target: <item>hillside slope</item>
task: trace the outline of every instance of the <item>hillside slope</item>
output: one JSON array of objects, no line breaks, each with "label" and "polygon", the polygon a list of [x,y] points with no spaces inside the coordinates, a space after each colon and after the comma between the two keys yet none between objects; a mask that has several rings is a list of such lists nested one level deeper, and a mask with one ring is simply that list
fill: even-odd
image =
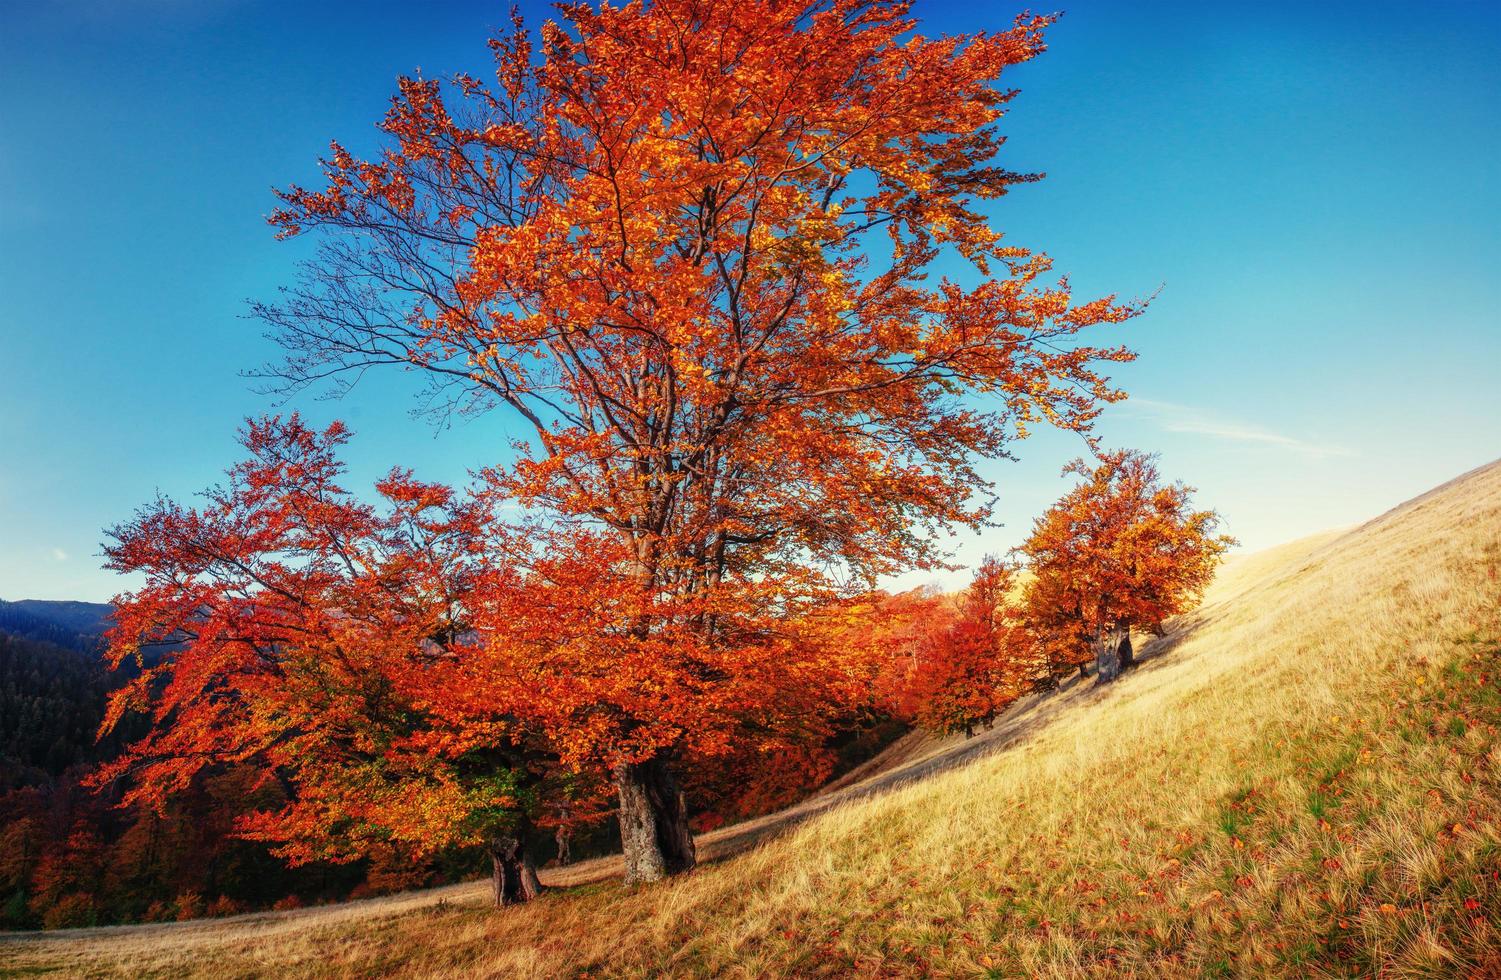
[{"label": "hillside slope", "polygon": [[[1106,692],[1086,685],[1022,705],[981,740],[908,743],[901,765],[807,803],[792,817],[820,811],[782,835],[679,880],[629,893],[607,879],[552,893],[532,906],[497,914],[483,908],[472,885],[302,914],[9,938],[0,947],[0,969],[65,971],[71,975],[368,975],[391,971],[417,976],[708,975],[1212,976],[1216,975],[1501,976],[1501,747],[1501,464],[1491,464],[1362,525],[1240,559],[1225,568],[1202,607],[1145,650],[1143,666]],[[755,836],[756,828],[726,828],[709,843],[725,852]],[[608,863],[575,870],[572,882],[608,874]]]}]

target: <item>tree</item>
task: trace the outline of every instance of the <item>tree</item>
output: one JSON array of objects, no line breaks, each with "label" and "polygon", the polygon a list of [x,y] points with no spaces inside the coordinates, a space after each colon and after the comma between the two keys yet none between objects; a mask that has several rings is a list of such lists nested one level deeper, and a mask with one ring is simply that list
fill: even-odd
[{"label": "tree", "polygon": [[975,571],[970,584],[958,594],[946,595],[932,589],[915,590],[868,603],[850,635],[850,642],[871,647],[871,660],[878,665],[874,691],[879,703],[901,720],[940,734],[962,732],[971,737],[978,725],[988,726],[1013,702],[1034,688],[1038,671],[1031,637],[1014,607],[1016,566],[988,556]]},{"label": "tree", "polygon": [[41,857],[32,879],[35,892],[31,899],[32,904],[43,911],[43,928],[59,928],[95,924],[98,914],[98,896],[105,876],[103,843],[93,828],[80,821],[66,837],[62,847]]},{"label": "tree", "polygon": [[1035,521],[1031,535],[1017,550],[1027,558],[1032,576],[1025,595],[1026,614],[1056,670],[1081,665],[1092,651],[1100,684],[1109,682],[1134,663],[1129,631],[1135,628],[1160,633],[1165,619],[1196,607],[1233,538],[1215,533],[1221,521],[1216,511],[1192,510],[1193,487],[1162,482],[1154,457],[1133,450],[1102,453],[1096,466],[1077,459],[1063,471],[1081,476],[1084,480]]},{"label": "tree", "polygon": [[[572,3],[543,28],[538,52],[521,23],[494,42],[496,81],[403,79],[381,128],[389,145],[367,161],[334,144],[321,190],[291,186],[271,219],[283,235],[319,233],[320,249],[280,301],[255,308],[289,355],[264,373],[282,391],[331,381],[338,390],[376,365],[399,365],[427,376],[437,411],[477,412],[502,405],[530,429],[513,462],[490,471],[494,488],[572,533],[581,528],[607,570],[598,583],[623,588],[635,618],[594,616],[597,699],[573,702],[596,757],[614,773],[630,882],[692,867],[692,840],[672,769],[693,754],[690,728],[660,722],[660,692],[675,686],[676,706],[721,732],[743,711],[720,691],[742,667],[759,676],[785,644],[776,633],[800,613],[900,568],[930,567],[940,558],[934,531],[984,522],[991,490],[971,466],[1041,421],[1082,432],[1116,393],[1098,367],[1133,355],[1079,342],[1081,333],[1139,312],[1110,298],[1076,303],[1046,256],[1004,244],[979,206],[1036,177],[998,167],[999,121],[1014,92],[997,87],[1003,71],[1040,53],[1049,17],[1021,17],[1010,30],[931,39],[916,35],[907,3],[851,0],[662,0],[597,9]],[[967,264],[975,285],[930,278],[939,258]]]},{"label": "tree", "polygon": [[457,685],[453,670],[477,639],[469,620],[485,574],[483,538],[494,532],[483,503],[395,470],[377,485],[384,509],[358,503],[337,482],[343,469],[335,453],[349,438],[339,423],[319,433],[295,417],[251,422],[241,437],[250,455],[195,510],[161,499],[110,533],[108,567],[145,576],[143,587],[118,597],[108,656],[115,667],[134,658],[139,674],[111,696],[105,732],[135,709],[150,714],[152,728],[91,778],[96,786],[129,776],[123,804],[156,806],[189,790],[197,779],[228,767],[256,766],[262,780],[290,788],[275,807],[258,809],[238,818],[241,835],[277,844],[277,853],[296,864],[314,860],[350,861],[383,847],[425,854],[455,843],[484,843],[493,858],[497,905],[531,898],[540,887],[524,844],[530,815],[545,789],[547,755],[525,724],[525,691],[519,688],[498,714],[478,721],[452,711],[442,694]]},{"label": "tree", "polygon": [[909,681],[915,706],[914,721],[928,730],[945,733],[961,732],[971,738],[977,725],[989,726],[999,714],[1032,688],[1032,667],[1028,637],[1009,604],[1016,569],[989,556],[976,571],[970,585],[957,597],[954,617],[927,658],[921,662]]},{"label": "tree", "polygon": [[845,629],[846,643],[853,648],[860,649],[873,665],[872,698],[878,707],[906,725],[913,725],[921,708],[920,690],[914,680],[927,669],[926,665],[940,657],[947,635],[955,620],[956,610],[950,598],[932,585],[891,595],[877,592],[855,608]]}]

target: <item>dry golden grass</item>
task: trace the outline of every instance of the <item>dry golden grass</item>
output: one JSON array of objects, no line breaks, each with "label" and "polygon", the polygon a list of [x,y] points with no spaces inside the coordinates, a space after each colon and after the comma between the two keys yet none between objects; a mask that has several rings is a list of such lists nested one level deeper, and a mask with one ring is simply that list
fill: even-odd
[{"label": "dry golden grass", "polygon": [[974,743],[907,745],[904,768],[814,802],[825,809],[759,846],[678,880],[628,893],[610,880],[553,891],[533,906],[495,914],[479,905],[475,887],[372,903],[302,915],[12,938],[0,943],[0,970],[91,976],[365,976],[392,973],[423,977],[602,975],[845,976],[1501,976],[1501,746],[1501,465],[1490,465],[1367,524],[1240,559],[1225,569],[1202,608],[1148,648],[1143,666],[1107,692],[1078,687],[1022,707],[974,750]]}]

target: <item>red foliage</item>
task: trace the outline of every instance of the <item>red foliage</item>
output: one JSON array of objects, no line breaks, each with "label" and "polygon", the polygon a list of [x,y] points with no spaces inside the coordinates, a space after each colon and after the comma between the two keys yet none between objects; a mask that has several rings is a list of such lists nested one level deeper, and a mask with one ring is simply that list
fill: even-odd
[{"label": "red foliage", "polygon": [[[487,602],[508,638],[485,645],[464,712],[483,713],[487,679],[549,663],[569,682],[547,680],[534,705],[570,767],[723,757],[754,730],[800,724],[840,673],[797,624],[813,610],[866,589],[878,574],[937,561],[934,530],[984,522],[989,490],[972,466],[1041,421],[1082,432],[1116,393],[1100,368],[1133,355],[1083,338],[1139,311],[1109,298],[1077,302],[1044,255],[1003,244],[979,205],[1034,177],[997,167],[1007,90],[1001,73],[1041,52],[1049,17],[1021,17],[1010,30],[934,39],[916,35],[905,3],[662,0],[618,6],[565,5],[536,50],[522,26],[494,41],[495,81],[403,79],[382,126],[388,147],[369,160],[334,145],[323,189],[290,187],[272,220],[283,235],[328,232],[323,250],[282,304],[258,308],[290,351],[275,373],[293,388],[395,362],[431,377],[443,410],[507,409],[527,430],[516,464],[487,472],[490,487],[540,518]],[[972,288],[930,276],[940,253],[966,259],[979,279]]]},{"label": "red foliage", "polygon": [[969,587],[952,597],[926,589],[886,598],[869,610],[864,641],[872,645],[883,667],[876,682],[877,698],[896,716],[936,733],[972,732],[976,726],[987,724],[1035,685],[1037,670],[1030,633],[1024,629],[1011,602],[1016,569],[992,557],[979,566]]},{"label": "red foliage", "polygon": [[913,719],[924,728],[938,732],[972,734],[976,725],[988,725],[1003,711],[1032,688],[1033,676],[1030,640],[1009,603],[1015,570],[992,557],[979,566],[970,585],[957,597],[953,619],[940,636],[937,648],[910,678],[909,684],[916,706]]},{"label": "red foliage", "polygon": [[[328,232],[304,279],[281,304],[257,309],[290,349],[279,374],[292,388],[394,362],[431,377],[444,409],[506,408],[527,429],[513,464],[484,471],[480,492],[465,497],[397,471],[379,485],[380,506],[360,504],[336,484],[342,430],[257,422],[246,433],[251,456],[199,510],[161,501],[115,533],[112,567],[145,574],[147,585],[123,599],[112,651],[117,662],[149,643],[181,644],[115,701],[109,724],[131,707],[149,709],[157,728],[100,778],[133,773],[131,799],[160,802],[209,764],[253,762],[296,788],[281,808],[256,812],[242,827],[295,860],[348,858],[392,841],[417,850],[474,839],[539,808],[548,795],[683,765],[811,755],[833,716],[865,696],[865,669],[829,622],[881,574],[938,561],[935,531],[985,522],[990,490],[973,467],[1040,422],[1084,432],[1115,392],[1101,367],[1133,356],[1082,337],[1139,311],[1108,298],[1077,302],[1046,256],[1002,243],[980,206],[1032,177],[999,168],[1005,70],[1038,54],[1051,18],[1023,16],[1007,31],[931,39],[915,33],[906,3],[659,0],[621,6],[564,5],[535,50],[522,26],[493,42],[496,82],[403,79],[382,126],[388,146],[367,161],[334,144],[323,189],[288,188],[271,220],[283,235]],[[996,642],[978,620],[953,639],[956,686]],[[943,253],[967,260],[978,285],[931,277]],[[942,710],[945,719],[991,710],[967,703]],[[497,521],[499,503],[520,505],[513,520]]]},{"label": "red foliage", "polygon": [[318,859],[348,860],[393,841],[417,853],[481,839],[520,814],[540,783],[528,765],[524,714],[486,718],[483,736],[453,726],[447,704],[432,703],[435,673],[450,679],[450,666],[478,643],[470,614],[483,577],[481,540],[493,530],[483,503],[394,471],[377,485],[384,510],[357,503],[337,482],[342,469],[334,453],[348,438],[339,424],[317,433],[296,418],[251,423],[243,435],[250,456],[195,510],[161,500],[115,531],[107,553],[112,568],[145,575],[143,587],[118,598],[109,656],[117,664],[151,646],[167,647],[159,660],[139,659],[140,675],[112,697],[106,728],[131,710],[149,711],[155,727],[94,777],[96,785],[129,773],[125,803],[161,804],[215,766],[260,766],[263,781],[281,781],[296,790],[277,805],[240,817],[241,833],[280,844],[280,853],[296,862]]},{"label": "red foliage", "polygon": [[948,633],[956,620],[956,609],[950,598],[934,588],[920,588],[893,595],[877,595],[859,608],[850,625],[851,643],[862,647],[877,669],[873,681],[873,698],[882,708],[907,724],[914,724],[922,704],[921,689],[914,681],[932,670],[931,665],[943,657]]}]

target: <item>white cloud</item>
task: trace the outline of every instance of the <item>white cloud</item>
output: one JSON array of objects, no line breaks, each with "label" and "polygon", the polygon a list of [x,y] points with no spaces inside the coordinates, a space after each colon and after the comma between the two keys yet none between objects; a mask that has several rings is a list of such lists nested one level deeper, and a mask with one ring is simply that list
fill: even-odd
[{"label": "white cloud", "polygon": [[1258,425],[1221,418],[1203,410],[1188,406],[1142,398],[1132,398],[1126,404],[1144,410],[1141,414],[1158,422],[1165,431],[1206,436],[1220,440],[1258,445],[1281,449],[1313,457],[1348,456],[1354,455],[1353,451],[1343,447],[1313,443],[1274,431]]},{"label": "white cloud", "polygon": [[66,561],[69,557],[67,552],[60,548],[52,548],[52,557],[57,561]]}]

